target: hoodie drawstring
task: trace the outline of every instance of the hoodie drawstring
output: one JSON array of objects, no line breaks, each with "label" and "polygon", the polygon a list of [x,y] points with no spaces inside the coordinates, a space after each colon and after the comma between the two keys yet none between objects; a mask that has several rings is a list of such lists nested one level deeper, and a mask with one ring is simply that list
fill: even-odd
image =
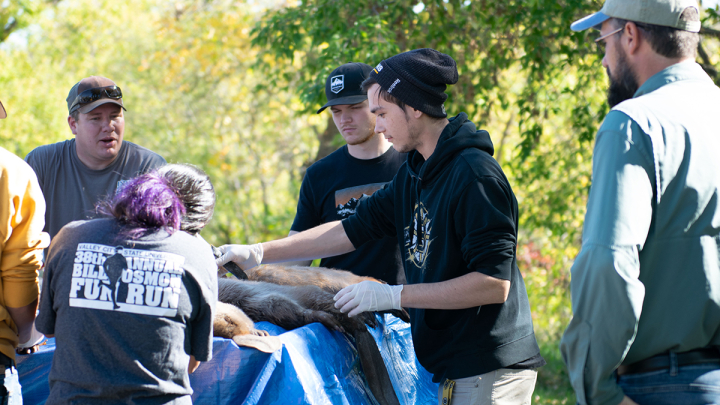
[{"label": "hoodie drawstring", "polygon": [[[415,224],[416,244],[420,245],[422,214],[420,210],[421,179],[418,175],[417,180],[415,185],[416,195],[415,207],[413,207],[413,210],[415,218]],[[415,176],[413,176],[413,180],[415,180]]]}]

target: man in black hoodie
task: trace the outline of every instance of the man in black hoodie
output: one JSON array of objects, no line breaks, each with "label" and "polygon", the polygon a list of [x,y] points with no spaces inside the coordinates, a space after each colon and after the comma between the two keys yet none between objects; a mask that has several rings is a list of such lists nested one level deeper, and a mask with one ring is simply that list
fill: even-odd
[{"label": "man in black hoodie", "polygon": [[249,246],[229,245],[221,248],[225,254],[219,260],[220,265],[232,260],[244,268],[259,264],[323,255],[333,255],[353,250],[365,242],[387,236],[395,236],[401,248],[408,285],[394,286],[365,282],[348,287],[336,294],[336,307],[352,316],[364,311],[408,308],[412,319],[411,327],[416,355],[420,362],[440,385],[440,403],[452,396],[452,404],[469,404],[472,398],[482,398],[476,404],[529,404],[536,380],[536,368],[545,364],[535,340],[527,295],[522,277],[516,264],[518,213],[517,201],[501,168],[492,157],[494,148],[487,132],[476,128],[464,112],[448,120],[444,107],[446,85],[457,83],[458,77],[455,61],[451,57],[431,49],[419,49],[391,57],[378,65],[363,84],[372,111],[377,117],[375,131],[384,135],[398,152],[408,152],[408,159],[391,183],[362,202],[357,208],[355,215],[340,222],[328,223],[284,239]]}]

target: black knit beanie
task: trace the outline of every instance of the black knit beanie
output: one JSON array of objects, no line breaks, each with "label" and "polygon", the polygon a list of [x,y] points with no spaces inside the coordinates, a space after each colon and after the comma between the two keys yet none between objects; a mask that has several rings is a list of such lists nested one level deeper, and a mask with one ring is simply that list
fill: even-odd
[{"label": "black knit beanie", "polygon": [[455,84],[458,80],[458,74],[455,61],[449,56],[430,48],[423,48],[401,53],[383,61],[370,73],[370,77],[374,78],[382,89],[406,104],[431,116],[441,118],[447,117],[444,106],[447,96],[444,92],[449,84]]}]

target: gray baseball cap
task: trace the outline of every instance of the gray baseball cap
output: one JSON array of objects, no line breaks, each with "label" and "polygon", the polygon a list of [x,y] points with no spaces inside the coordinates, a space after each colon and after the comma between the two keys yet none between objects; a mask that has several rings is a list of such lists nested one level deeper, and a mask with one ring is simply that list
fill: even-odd
[{"label": "gray baseball cap", "polygon": [[5,110],[1,102],[0,103],[0,119],[3,119],[7,117],[7,115]]},{"label": "gray baseball cap", "polygon": [[575,31],[582,31],[591,27],[599,29],[603,22],[611,18],[617,18],[636,22],[669,27],[692,32],[700,32],[701,23],[697,21],[684,21],[679,18],[687,7],[695,7],[699,14],[699,7],[696,0],[606,0],[601,10],[574,22],[570,28]]}]

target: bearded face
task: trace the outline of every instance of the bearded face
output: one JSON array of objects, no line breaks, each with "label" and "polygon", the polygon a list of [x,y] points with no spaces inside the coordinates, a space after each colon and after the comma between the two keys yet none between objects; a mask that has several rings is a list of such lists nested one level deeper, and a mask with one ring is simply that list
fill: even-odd
[{"label": "bearded face", "polygon": [[624,101],[633,97],[638,90],[639,86],[636,76],[627,63],[625,51],[622,48],[616,47],[617,59],[616,67],[612,73],[609,67],[606,70],[610,83],[607,95],[608,103],[611,108]]}]

